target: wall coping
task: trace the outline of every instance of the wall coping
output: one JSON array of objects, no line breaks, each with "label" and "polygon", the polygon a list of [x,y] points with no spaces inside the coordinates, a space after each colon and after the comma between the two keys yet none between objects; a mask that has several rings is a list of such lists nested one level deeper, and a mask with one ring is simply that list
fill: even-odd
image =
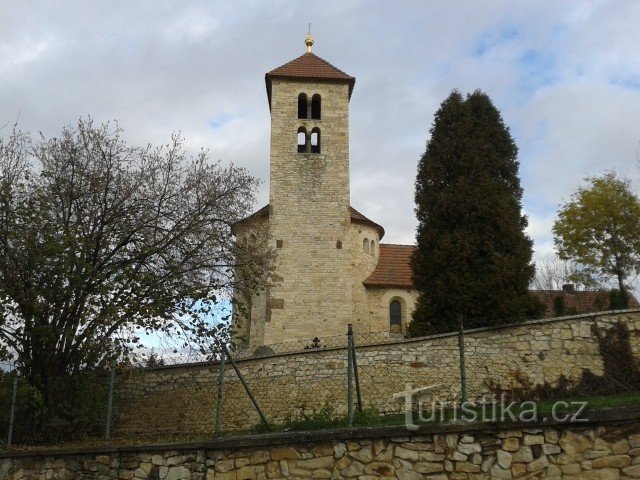
[{"label": "wall coping", "polygon": [[[597,312],[591,312],[582,314],[529,320],[469,329],[464,331],[465,335],[473,334],[490,331],[496,331],[509,328],[548,324],[573,320],[579,320],[584,321],[623,314],[629,314],[640,313],[640,309],[613,310]],[[444,338],[458,337],[458,331],[450,332],[419,337],[395,340],[387,342],[377,342],[366,344],[356,345],[357,350],[372,347],[410,344]],[[236,363],[241,363],[299,355],[319,354],[325,352],[346,350],[346,346],[332,347],[314,350],[295,351],[261,356],[234,359]],[[219,365],[218,359],[213,361],[189,362],[149,367],[140,367],[139,370],[154,371],[187,368],[211,367]]]},{"label": "wall coping", "polygon": [[346,441],[379,438],[395,438],[441,434],[455,434],[558,427],[572,427],[580,429],[603,424],[618,425],[640,423],[640,405],[588,411],[589,419],[583,422],[561,422],[548,417],[542,417],[538,422],[479,422],[469,423],[463,422],[423,425],[414,431],[408,430],[404,425],[348,428],[325,430],[290,432],[281,432],[264,434],[222,437],[206,441],[136,445],[114,445],[79,447],[52,448],[28,450],[0,450],[0,458],[67,456],[81,454],[85,455],[136,452],[181,451],[188,450],[212,450],[251,447],[264,447],[291,444],[334,441]]}]

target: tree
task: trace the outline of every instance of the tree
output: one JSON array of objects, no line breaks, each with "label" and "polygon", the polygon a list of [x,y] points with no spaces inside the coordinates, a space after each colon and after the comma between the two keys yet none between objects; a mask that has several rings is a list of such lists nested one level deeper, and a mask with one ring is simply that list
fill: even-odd
[{"label": "tree", "polygon": [[5,354],[15,355],[23,373],[46,392],[52,379],[128,357],[142,333],[159,332],[177,340],[180,347],[190,346],[206,353],[209,344],[218,337],[225,326],[210,316],[222,291],[233,286],[236,247],[231,237],[230,226],[248,213],[258,183],[241,168],[209,161],[205,150],[193,157],[187,155],[182,138],[174,135],[168,145],[159,148],[130,146],[124,141],[122,129],[107,124],[95,127],[91,120],[80,120],[75,128],[64,128],[59,138],[40,137],[33,142],[30,135],[16,131],[0,142],[0,338]]},{"label": "tree", "polygon": [[555,245],[560,258],[573,260],[592,268],[606,277],[614,277],[621,296],[622,306],[628,306],[626,279],[633,273],[640,273],[640,200],[633,194],[629,180],[619,178],[615,173],[609,172],[599,177],[590,177],[586,179],[588,185],[580,187],[561,208],[553,227]]},{"label": "tree", "polygon": [[582,265],[572,260],[563,260],[556,257],[536,261],[536,274],[532,282],[532,287],[539,291],[550,290],[562,290],[565,284],[572,284],[576,290],[602,290],[607,282],[593,268]]},{"label": "tree", "polygon": [[466,327],[497,324],[540,311],[527,291],[534,273],[532,262],[532,242],[524,232],[528,220],[521,213],[522,190],[518,176],[517,148],[498,111],[486,94],[476,91],[465,98],[454,90],[437,111],[426,150],[419,163],[415,189],[416,213],[418,219],[417,248],[412,258],[413,280],[419,294],[410,329],[412,336],[456,329],[458,315],[463,315]]}]

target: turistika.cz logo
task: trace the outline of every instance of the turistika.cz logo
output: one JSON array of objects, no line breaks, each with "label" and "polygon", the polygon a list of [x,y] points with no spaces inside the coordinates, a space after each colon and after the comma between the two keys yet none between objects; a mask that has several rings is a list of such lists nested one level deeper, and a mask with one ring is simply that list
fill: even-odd
[{"label": "turistika.cz logo", "polygon": [[559,400],[547,405],[542,414],[539,403],[532,401],[514,401],[505,393],[498,395],[492,395],[480,401],[466,402],[432,400],[427,402],[418,399],[426,393],[436,389],[440,385],[432,385],[414,388],[408,383],[404,391],[393,394],[394,399],[404,400],[405,424],[408,430],[417,430],[420,425],[443,422],[489,422],[494,423],[501,422],[544,423],[548,422],[559,423],[575,423],[589,421],[584,415],[589,402],[583,401],[565,401]]}]

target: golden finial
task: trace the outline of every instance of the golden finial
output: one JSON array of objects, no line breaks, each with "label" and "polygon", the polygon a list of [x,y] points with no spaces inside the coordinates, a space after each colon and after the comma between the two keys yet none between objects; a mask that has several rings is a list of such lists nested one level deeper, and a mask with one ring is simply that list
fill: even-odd
[{"label": "golden finial", "polygon": [[305,40],[305,44],[307,49],[307,52],[310,53],[312,52],[312,46],[314,42],[310,32],[311,27],[311,23],[309,23],[308,26],[308,34]]}]

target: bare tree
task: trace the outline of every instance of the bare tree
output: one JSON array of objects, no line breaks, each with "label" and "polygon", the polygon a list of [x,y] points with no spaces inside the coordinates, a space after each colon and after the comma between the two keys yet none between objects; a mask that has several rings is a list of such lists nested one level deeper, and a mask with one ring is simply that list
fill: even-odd
[{"label": "bare tree", "polygon": [[[75,372],[86,367],[99,366],[130,354],[142,333],[158,332],[179,340],[181,346],[194,346],[204,353],[226,327],[211,316],[222,291],[233,289],[237,250],[231,235],[231,225],[246,215],[252,205],[257,182],[242,168],[210,161],[205,150],[192,157],[186,154],[182,138],[176,134],[166,146],[138,148],[127,144],[118,125],[94,125],[91,120],[80,120],[75,128],[64,128],[60,137],[35,139],[15,129],[0,145],[0,353],[15,355],[25,374],[41,382],[44,388],[51,377]],[[266,257],[251,256],[251,273],[268,269]]]},{"label": "bare tree", "polygon": [[563,286],[567,284],[572,284],[576,290],[595,290],[607,287],[606,279],[600,277],[596,271],[571,260],[562,260],[556,257],[536,261],[536,274],[532,283],[532,287],[537,290],[562,290]]}]

